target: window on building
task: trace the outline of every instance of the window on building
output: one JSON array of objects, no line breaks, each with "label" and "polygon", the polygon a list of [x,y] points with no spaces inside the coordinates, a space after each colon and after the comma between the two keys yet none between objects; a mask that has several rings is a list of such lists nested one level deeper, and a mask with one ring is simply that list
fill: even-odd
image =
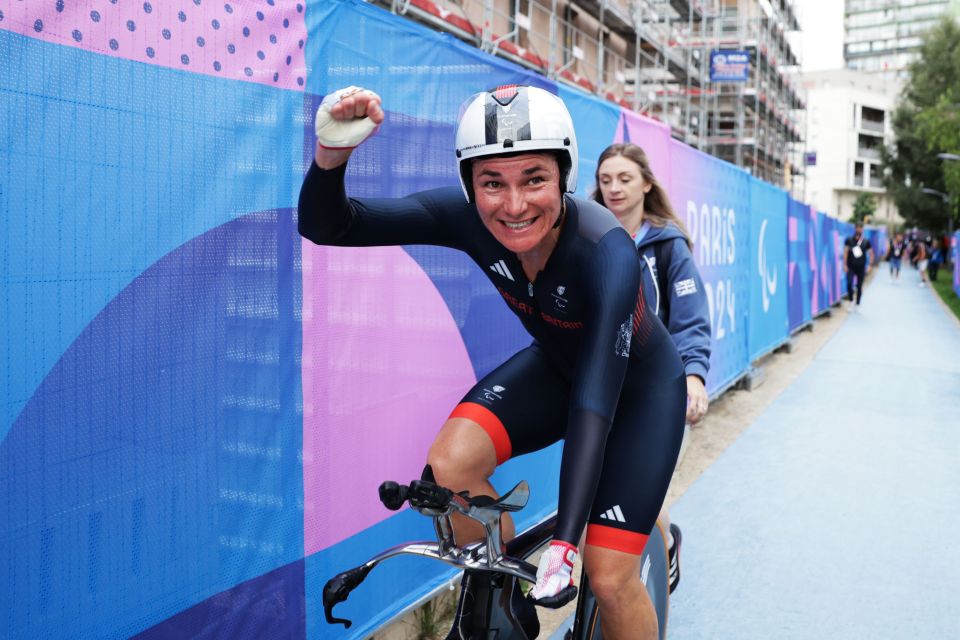
[{"label": "window on building", "polygon": [[870,44],[866,42],[847,43],[847,49],[848,53],[852,54],[868,52],[870,49]]},{"label": "window on building", "polygon": [[862,129],[882,133],[884,132],[885,122],[885,110],[864,106],[863,105],[861,115],[861,121],[860,125]]},{"label": "window on building", "polygon": [[864,162],[854,162],[853,181],[853,186],[863,186],[864,182]]},{"label": "window on building", "polygon": [[883,188],[882,169],[879,164],[869,164],[869,186],[873,188]]},{"label": "window on building", "polygon": [[879,160],[881,156],[881,150],[882,138],[877,136],[864,134],[862,133],[858,135],[858,145],[857,156],[863,158]]},{"label": "window on building", "polygon": [[909,38],[905,38],[900,41],[899,46],[901,48],[915,48],[920,46],[921,42],[921,37],[910,37]]}]

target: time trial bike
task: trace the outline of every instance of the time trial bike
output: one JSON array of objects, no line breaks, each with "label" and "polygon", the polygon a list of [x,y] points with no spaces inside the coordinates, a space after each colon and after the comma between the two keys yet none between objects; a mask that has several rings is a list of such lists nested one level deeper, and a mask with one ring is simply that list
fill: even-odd
[{"label": "time trial bike", "polygon": [[[532,640],[540,635],[540,622],[533,602],[523,594],[519,581],[535,584],[537,568],[526,560],[551,540],[556,526],[556,514],[530,528],[504,544],[501,537],[500,521],[504,513],[517,512],[526,505],[530,495],[528,484],[523,480],[499,499],[454,492],[437,484],[428,465],[421,478],[405,486],[388,480],[379,487],[380,500],[388,509],[397,510],[406,504],[419,513],[433,519],[436,540],[404,543],[383,551],[361,565],[339,574],[327,582],[323,591],[324,612],[328,623],[351,626],[351,621],[334,617],[333,608],[345,600],[380,562],[402,555],[414,555],[439,561],[463,570],[456,612],[446,640]],[[651,534],[640,561],[641,578],[649,593],[658,617],[659,639],[665,640],[669,601],[669,571],[664,533],[659,521]],[[564,636],[572,640],[600,640],[602,636],[599,609],[584,572],[579,587],[568,590],[566,599],[557,602],[556,607],[564,606],[580,594],[572,626]],[[483,540],[462,545],[455,542],[451,517],[460,514],[480,523],[485,531]]]}]

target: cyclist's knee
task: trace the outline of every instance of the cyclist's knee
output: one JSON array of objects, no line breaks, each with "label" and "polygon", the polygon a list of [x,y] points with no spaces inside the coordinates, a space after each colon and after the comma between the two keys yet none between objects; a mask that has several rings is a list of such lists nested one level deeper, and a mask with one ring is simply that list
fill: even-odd
[{"label": "cyclist's knee", "polygon": [[616,608],[620,602],[630,602],[635,595],[634,591],[643,588],[639,575],[639,556],[624,553],[590,545],[584,556],[584,566],[589,576],[591,589],[601,606]]},{"label": "cyclist's knee", "polygon": [[497,462],[495,449],[487,433],[477,424],[468,420],[457,418],[446,422],[429,450],[427,463],[431,466],[438,482],[442,485],[456,485],[473,480],[488,478],[495,470]]}]

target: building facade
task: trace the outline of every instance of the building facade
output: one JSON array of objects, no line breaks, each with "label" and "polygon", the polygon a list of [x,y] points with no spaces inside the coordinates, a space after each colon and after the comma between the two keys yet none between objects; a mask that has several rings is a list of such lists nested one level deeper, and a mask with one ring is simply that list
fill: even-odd
[{"label": "building facade", "polygon": [[871,194],[878,205],[872,223],[895,227],[902,223],[897,208],[883,187],[883,172],[881,164],[881,147],[893,141],[892,116],[899,90],[899,82],[889,77],[843,69],[803,74],[803,84],[807,99],[807,146],[812,164],[806,170],[807,183],[804,198],[818,209],[843,220],[849,220],[853,214],[855,201],[860,194]]},{"label": "building facade", "polygon": [[897,78],[903,78],[909,65],[917,56],[922,34],[935,24],[946,12],[960,10],[960,0],[845,0],[844,51],[845,66],[850,69],[886,75]]},{"label": "building facade", "polygon": [[[788,41],[787,34],[800,28],[791,0],[375,0],[389,10],[460,38],[475,46],[669,124],[674,138],[738,165],[762,179],[790,190],[797,198],[803,182],[794,179],[801,171],[803,103],[795,84],[798,57]],[[736,82],[711,82],[710,69],[711,52],[720,50],[747,52],[750,66],[745,78]]]}]

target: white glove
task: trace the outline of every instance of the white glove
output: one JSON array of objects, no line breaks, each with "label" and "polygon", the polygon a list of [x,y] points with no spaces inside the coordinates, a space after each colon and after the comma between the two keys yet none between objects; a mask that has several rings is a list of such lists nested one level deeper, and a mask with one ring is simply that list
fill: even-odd
[{"label": "white glove", "polygon": [[529,595],[535,600],[551,599],[557,596],[567,589],[573,587],[573,569],[578,557],[577,548],[565,542],[559,541],[553,541],[541,556],[537,574],[537,583]]},{"label": "white glove", "polygon": [[373,133],[377,126],[369,116],[344,120],[335,120],[331,114],[331,108],[345,98],[361,93],[365,93],[373,97],[380,98],[374,92],[354,86],[335,91],[324,98],[317,111],[315,118],[315,133],[321,145],[331,149],[349,149],[357,146]]}]

